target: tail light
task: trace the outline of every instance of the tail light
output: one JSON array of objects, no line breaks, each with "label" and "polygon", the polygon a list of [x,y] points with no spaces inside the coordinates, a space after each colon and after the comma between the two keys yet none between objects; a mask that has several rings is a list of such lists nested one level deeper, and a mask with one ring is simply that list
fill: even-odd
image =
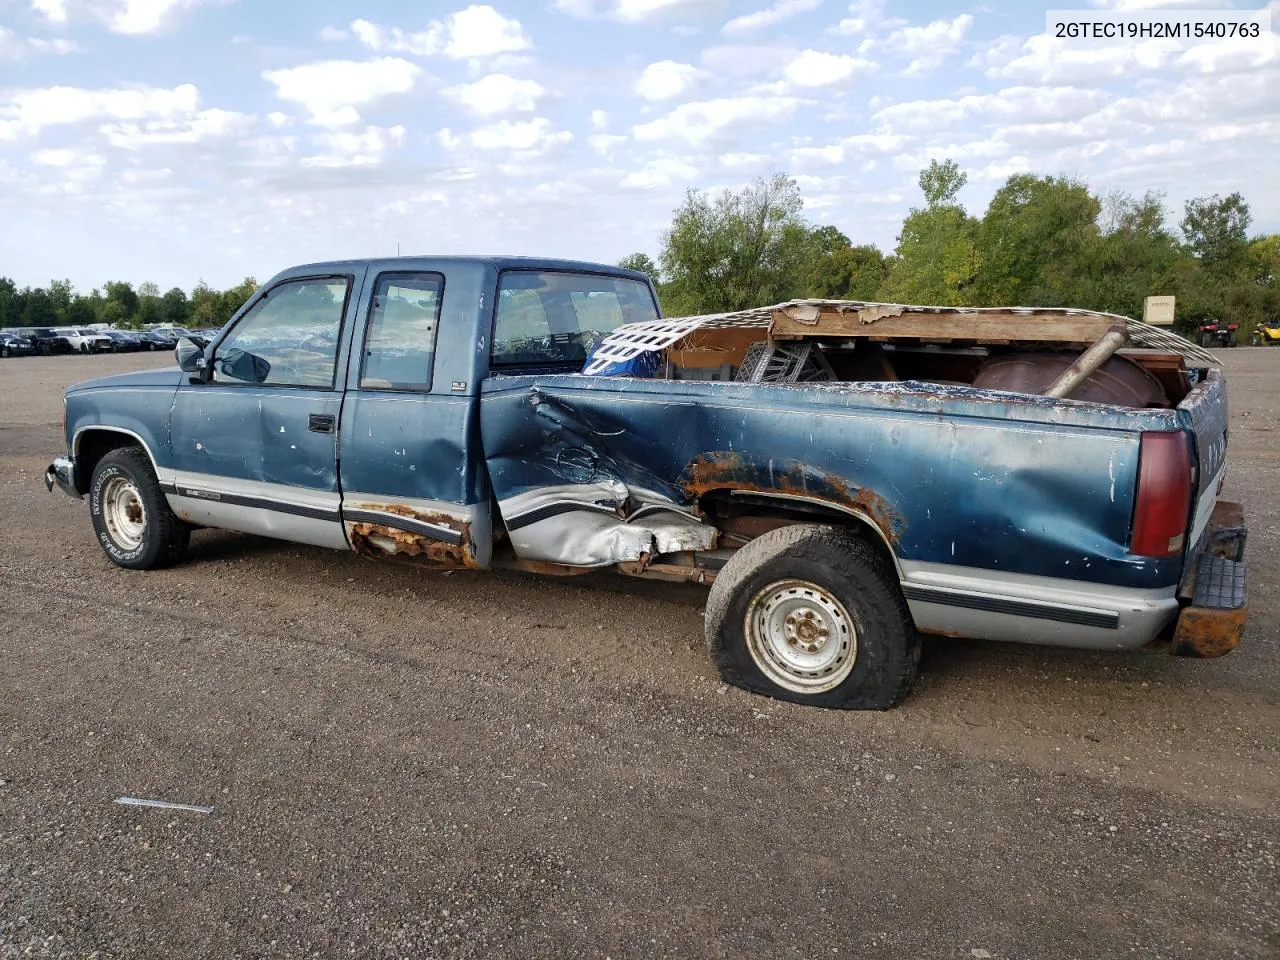
[{"label": "tail light", "polygon": [[1187,434],[1180,432],[1145,432],[1141,436],[1137,492],[1130,553],[1150,557],[1167,557],[1179,554],[1184,549],[1192,494],[1192,469],[1190,444]]}]

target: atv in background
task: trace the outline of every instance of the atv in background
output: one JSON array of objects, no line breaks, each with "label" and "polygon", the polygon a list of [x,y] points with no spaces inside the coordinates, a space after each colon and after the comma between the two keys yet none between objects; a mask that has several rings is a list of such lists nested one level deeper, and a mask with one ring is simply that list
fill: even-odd
[{"label": "atv in background", "polygon": [[1198,343],[1203,347],[1209,348],[1218,347],[1236,347],[1236,339],[1235,335],[1239,324],[1210,320],[1205,320],[1197,327]]},{"label": "atv in background", "polygon": [[1251,335],[1250,342],[1252,346],[1280,346],[1280,319],[1257,324]]}]

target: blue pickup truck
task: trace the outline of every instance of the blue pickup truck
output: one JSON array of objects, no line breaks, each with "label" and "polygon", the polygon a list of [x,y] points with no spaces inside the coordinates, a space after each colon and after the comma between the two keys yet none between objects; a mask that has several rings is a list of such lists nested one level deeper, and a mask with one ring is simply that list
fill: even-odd
[{"label": "blue pickup truck", "polygon": [[[763,694],[819,706],[884,709],[905,697],[916,672],[922,633],[1112,650],[1150,647],[1188,656],[1219,656],[1236,646],[1244,627],[1244,524],[1237,505],[1217,501],[1226,462],[1227,406],[1220,372],[1151,350],[1113,356],[1085,385],[1102,389],[1129,376],[1137,390],[1067,400],[1008,383],[1044,362],[1045,352],[1023,350],[1035,317],[970,313],[930,340],[926,315],[885,307],[835,317],[827,334],[802,340],[817,314],[801,309],[769,333],[721,320],[679,328],[705,333],[655,355],[663,361],[584,375],[602,341],[664,325],[649,278],[617,267],[565,261],[471,257],[343,261],[290,268],[269,281],[206,346],[178,343],[178,367],[100,378],[65,391],[66,453],[50,465],[45,483],[88,501],[95,536],[112,563],[144,571],[181,562],[193,527],[214,527],[441,568],[510,568],[562,576],[609,567],[627,575],[709,584],[705,633],[724,679]],[[762,354],[750,342],[812,344],[785,377],[741,376]],[[1093,314],[1058,312],[1037,328],[1061,340]],[[911,335],[868,338],[877,320]]]}]

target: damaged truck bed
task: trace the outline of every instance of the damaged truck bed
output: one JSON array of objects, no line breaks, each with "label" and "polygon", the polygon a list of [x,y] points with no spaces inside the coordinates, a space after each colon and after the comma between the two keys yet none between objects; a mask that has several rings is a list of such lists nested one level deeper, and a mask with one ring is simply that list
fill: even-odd
[{"label": "damaged truck bed", "polygon": [[905,696],[917,667],[920,633],[1119,650],[1150,648],[1203,657],[1223,655],[1241,639],[1245,618],[1244,525],[1239,506],[1217,501],[1226,465],[1226,387],[1212,355],[1171,334],[1121,317],[1071,309],[946,308],[806,300],[727,315],[662,320],[652,286],[644,276],[604,265],[494,258],[406,258],[297,267],[275,278],[203,349],[180,343],[177,368],[78,384],[67,392],[67,454],[51,464],[46,482],[88,499],[96,535],[111,560],[144,569],[178,562],[193,526],[216,526],[441,568],[511,568],[565,576],[607,567],[629,575],[709,584],[706,639],[726,680],[769,695],[822,706],[887,708]]}]

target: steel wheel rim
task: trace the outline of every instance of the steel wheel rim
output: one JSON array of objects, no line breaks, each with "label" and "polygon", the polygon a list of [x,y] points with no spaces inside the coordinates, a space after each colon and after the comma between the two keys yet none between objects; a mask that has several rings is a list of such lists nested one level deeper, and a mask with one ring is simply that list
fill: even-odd
[{"label": "steel wheel rim", "polygon": [[768,679],[786,689],[796,692],[813,694],[826,692],[837,687],[847,679],[856,664],[858,647],[856,626],[846,607],[826,589],[808,581],[789,579],[768,584],[752,598],[745,615],[745,630],[748,649],[755,663]]},{"label": "steel wheel rim", "polygon": [[113,477],[107,481],[101,495],[102,514],[108,533],[117,546],[126,551],[135,550],[142,545],[146,527],[146,511],[139,491],[132,481],[124,477]]}]

